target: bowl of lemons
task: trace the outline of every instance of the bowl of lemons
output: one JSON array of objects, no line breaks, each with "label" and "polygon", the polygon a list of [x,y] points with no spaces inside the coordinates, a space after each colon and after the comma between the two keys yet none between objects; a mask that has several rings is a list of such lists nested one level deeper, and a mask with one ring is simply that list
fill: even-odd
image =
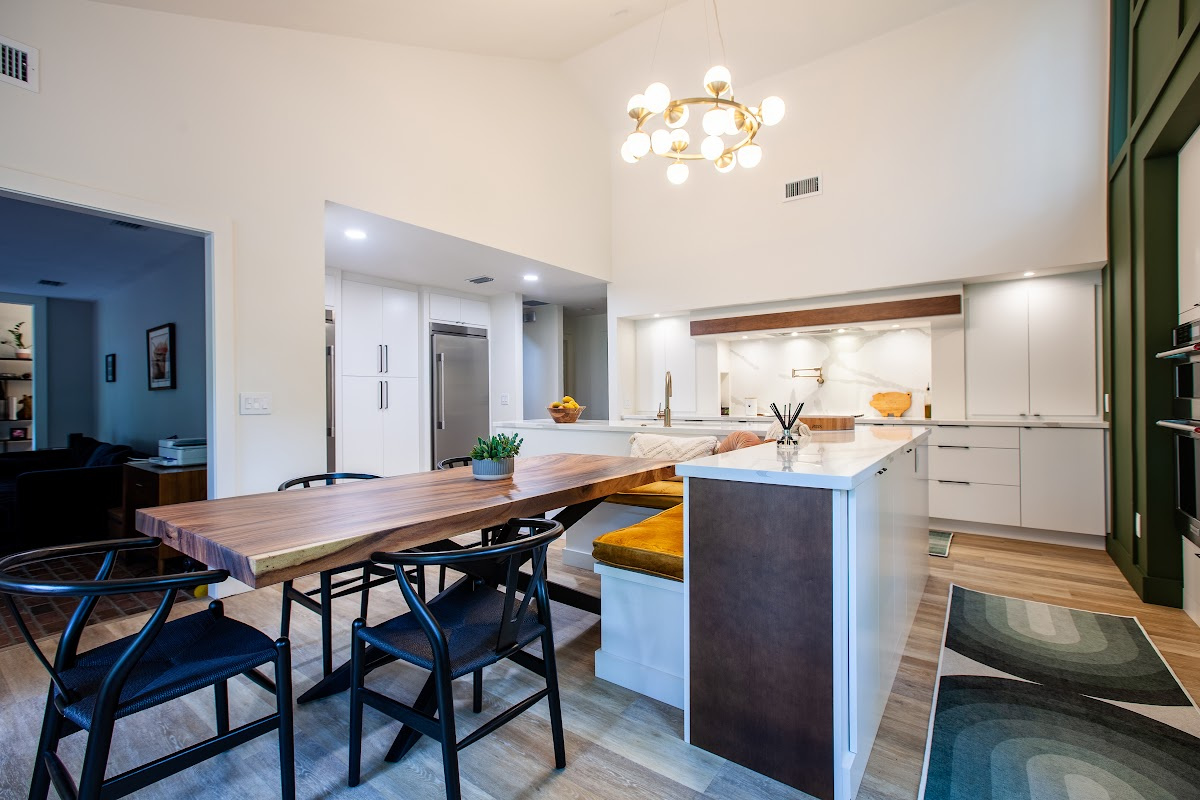
[{"label": "bowl of lemons", "polygon": [[586,408],[586,406],[582,406],[570,396],[564,396],[562,400],[553,402],[548,407],[548,411],[552,419],[557,423],[573,423],[577,421],[582,413]]}]

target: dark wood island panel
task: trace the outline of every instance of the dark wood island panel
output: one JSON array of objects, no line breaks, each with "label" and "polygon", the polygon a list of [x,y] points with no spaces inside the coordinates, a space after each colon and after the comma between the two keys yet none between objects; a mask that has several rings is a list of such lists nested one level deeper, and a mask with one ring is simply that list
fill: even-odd
[{"label": "dark wood island panel", "polygon": [[832,490],[689,478],[690,742],[695,745],[825,800],[834,797],[833,620]]}]

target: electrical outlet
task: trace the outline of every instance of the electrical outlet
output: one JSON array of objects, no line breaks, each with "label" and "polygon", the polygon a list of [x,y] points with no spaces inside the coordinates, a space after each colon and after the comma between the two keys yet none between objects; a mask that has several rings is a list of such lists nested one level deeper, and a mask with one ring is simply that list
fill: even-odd
[{"label": "electrical outlet", "polygon": [[508,406],[510,403],[510,395],[507,393],[500,393],[500,406]]},{"label": "electrical outlet", "polygon": [[269,415],[271,412],[271,393],[244,392],[239,394],[239,413],[242,415]]},{"label": "electrical outlet", "polygon": [[1140,512],[1135,512],[1135,538],[1142,538],[1142,517]]}]

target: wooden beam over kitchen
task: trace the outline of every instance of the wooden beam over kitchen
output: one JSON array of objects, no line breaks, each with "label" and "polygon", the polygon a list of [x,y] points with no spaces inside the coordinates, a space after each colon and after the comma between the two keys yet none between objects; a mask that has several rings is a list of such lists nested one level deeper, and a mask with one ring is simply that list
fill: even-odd
[{"label": "wooden beam over kitchen", "polygon": [[949,295],[872,303],[700,320],[690,322],[690,332],[692,336],[729,333],[737,333],[827,325],[825,326],[962,314],[962,295]]}]

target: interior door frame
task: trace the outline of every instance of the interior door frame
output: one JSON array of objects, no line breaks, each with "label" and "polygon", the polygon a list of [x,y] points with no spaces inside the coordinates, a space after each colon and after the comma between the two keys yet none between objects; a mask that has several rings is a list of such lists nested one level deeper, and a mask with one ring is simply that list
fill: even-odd
[{"label": "interior door frame", "polygon": [[235,451],[237,411],[234,334],[233,220],[218,214],[173,208],[141,199],[0,166],[0,192],[15,198],[114,215],[203,237],[205,241],[206,367],[206,406],[208,449],[208,494],[210,498],[234,496],[237,492],[237,455]]}]

